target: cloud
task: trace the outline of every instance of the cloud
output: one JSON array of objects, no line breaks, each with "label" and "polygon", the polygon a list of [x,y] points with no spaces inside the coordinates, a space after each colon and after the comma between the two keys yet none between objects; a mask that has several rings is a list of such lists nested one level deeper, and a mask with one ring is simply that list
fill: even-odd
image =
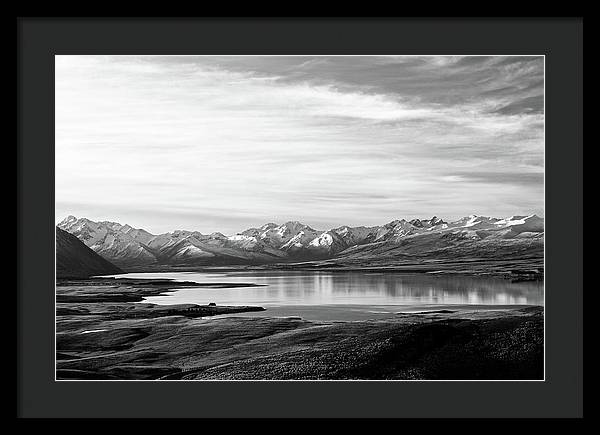
[{"label": "cloud", "polygon": [[544,179],[544,174],[540,172],[463,172],[448,176],[448,179],[454,182],[463,182],[476,183],[491,184],[518,185],[539,187],[543,185]]},{"label": "cloud", "polygon": [[[543,59],[518,57],[254,57],[56,56],[56,180],[57,220],[65,214],[101,213],[106,210],[107,219],[125,209],[132,225],[144,226],[154,232],[184,227],[207,231],[237,232],[262,220],[295,219],[333,227],[343,224],[379,224],[408,213],[425,216],[435,214],[449,218],[481,211],[491,214],[513,214],[528,206],[539,213],[543,203],[540,191],[542,180],[530,173],[543,169]],[[465,181],[449,183],[445,177],[453,175]],[[515,183],[528,189],[513,189]]]}]

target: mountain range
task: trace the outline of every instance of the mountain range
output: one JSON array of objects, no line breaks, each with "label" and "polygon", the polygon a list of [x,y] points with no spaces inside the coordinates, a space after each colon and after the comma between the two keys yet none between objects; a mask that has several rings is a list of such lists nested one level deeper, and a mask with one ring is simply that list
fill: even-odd
[{"label": "mountain range", "polygon": [[380,226],[343,226],[327,230],[318,230],[297,221],[290,221],[283,224],[268,223],[258,228],[251,228],[234,235],[227,236],[218,232],[206,234],[195,231],[180,230],[156,235],[129,225],[106,221],[96,222],[85,218],[67,217],[57,227],[75,236],[93,251],[112,263],[126,270],[150,265],[181,265],[186,266],[209,265],[260,264],[321,260],[335,258],[350,259],[397,258],[436,258],[445,259],[473,257],[494,258],[500,257],[507,258],[526,255],[543,256],[544,219],[534,215],[499,218],[471,215],[452,222],[447,222],[435,216],[430,219],[395,220]]}]

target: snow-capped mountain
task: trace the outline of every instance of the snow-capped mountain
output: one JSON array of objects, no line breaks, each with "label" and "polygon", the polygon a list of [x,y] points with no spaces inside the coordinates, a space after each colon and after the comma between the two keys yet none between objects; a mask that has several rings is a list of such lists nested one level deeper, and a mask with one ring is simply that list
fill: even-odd
[{"label": "snow-capped mountain", "polygon": [[[242,235],[226,236],[217,232],[205,235],[197,231],[177,230],[170,233],[154,235],[142,229],[137,229],[130,226],[108,221],[96,222],[87,219],[70,216],[58,224],[58,227],[76,236],[94,251],[110,261],[122,267],[145,266],[156,264],[214,264],[265,263],[277,261],[286,256],[285,252],[274,248],[268,243],[255,237]],[[281,232],[285,238],[289,232],[283,228]]]},{"label": "snow-capped mountain", "polygon": [[326,256],[330,256],[342,251],[350,246],[345,242],[343,238],[334,231],[325,231],[316,238],[309,242],[308,246],[305,249],[311,254]]},{"label": "snow-capped mountain", "polygon": [[376,238],[379,227],[369,227],[361,226],[357,227],[341,226],[330,231],[332,231],[339,235],[346,244],[348,246],[360,245],[363,244],[373,242]]},{"label": "snow-capped mountain", "polygon": [[396,220],[377,228],[375,235],[374,242],[386,241],[391,242],[398,242],[403,238],[410,235],[427,232],[428,231],[439,231],[448,228],[448,224],[442,220],[434,216],[433,218],[424,220],[416,219],[409,221],[404,219]]},{"label": "snow-capped mountain", "polygon": [[328,257],[342,251],[348,247],[346,243],[340,235],[333,231],[314,231],[312,232],[300,231],[295,237],[291,239],[284,245],[280,248],[290,256],[296,258],[318,259]]},{"label": "snow-capped mountain", "polygon": [[527,216],[511,216],[510,218],[502,219],[494,223],[499,227],[510,228],[514,232],[518,233],[529,232],[544,232],[544,219],[539,217],[536,215],[531,215]]},{"label": "snow-capped mountain", "polygon": [[463,258],[472,258],[517,259],[531,256],[536,257],[543,257],[544,220],[536,215],[522,216],[514,216],[504,219],[473,215],[448,223],[432,219],[426,224],[415,227],[414,222],[394,221],[381,227],[375,242],[351,247],[339,253],[336,257],[343,261],[359,262],[362,264],[391,263],[399,259],[406,260],[421,260],[426,259],[447,260]]},{"label": "snow-capped mountain", "polygon": [[487,228],[501,220],[500,219],[483,216],[471,215],[470,216],[464,217],[454,222],[450,223],[449,228],[459,228],[461,227],[474,229],[477,228]]},{"label": "snow-capped mountain", "polygon": [[[280,225],[273,223],[268,223],[259,228],[253,228],[246,230],[241,233],[242,235],[254,237],[257,239],[274,248],[280,249],[290,241],[292,246],[302,238],[303,241],[312,236],[312,239],[322,232],[312,229],[312,228],[297,221],[290,221]],[[302,233],[299,238],[295,237]],[[295,239],[292,243],[292,239]]]},{"label": "snow-capped mountain", "polygon": [[[290,221],[281,225],[270,223],[264,225],[259,228],[251,228],[242,232],[238,235],[230,237],[230,241],[242,237],[250,238],[256,241],[256,243],[280,252],[279,255],[287,258],[320,257],[332,255],[350,246],[335,230],[327,231],[316,230],[307,225],[301,223],[297,221]],[[346,227],[348,232],[350,228]]]},{"label": "snow-capped mountain", "polygon": [[452,249],[463,249],[476,256],[478,249],[492,249],[493,244],[517,248],[530,244],[543,245],[544,219],[534,215],[499,218],[471,215],[452,222],[447,222],[435,216],[429,219],[395,220],[380,226],[342,226],[327,231],[317,230],[297,221],[290,221],[283,224],[268,223],[258,228],[251,228],[234,235],[228,236],[218,232],[207,235],[197,231],[178,230],[158,235],[131,226],[109,221],[95,222],[85,218],[67,217],[57,226],[74,235],[94,251],[113,263],[124,268],[160,264],[203,265],[208,264],[258,264],[299,260],[307,260],[360,255],[401,255],[433,255],[437,253],[452,256]]},{"label": "snow-capped mountain", "polygon": [[292,250],[298,248],[302,248],[306,246],[316,239],[325,232],[321,231],[317,231],[310,228],[304,228],[298,232],[286,242],[279,248],[285,251]]},{"label": "snow-capped mountain", "polygon": [[[138,230],[134,231],[130,226],[108,221],[100,222],[95,222],[85,218],[78,219],[73,216],[70,216],[58,224],[59,228],[72,234],[78,238],[94,251],[110,261],[118,265],[137,264],[151,264],[156,263],[156,258],[154,254],[146,245],[143,241],[147,239],[146,234],[152,236],[143,230]],[[136,240],[137,236],[141,240]]]},{"label": "snow-capped mountain", "polygon": [[414,219],[409,222],[415,227],[427,229],[435,227],[441,229],[447,227],[447,223],[441,219],[435,216],[430,219],[426,220]]}]

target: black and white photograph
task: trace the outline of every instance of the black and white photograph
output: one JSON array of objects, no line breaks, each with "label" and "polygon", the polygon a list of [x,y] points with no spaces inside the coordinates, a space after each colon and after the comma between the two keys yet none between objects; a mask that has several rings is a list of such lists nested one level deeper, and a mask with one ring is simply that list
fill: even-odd
[{"label": "black and white photograph", "polygon": [[95,55],[59,54],[54,56],[55,200],[55,381],[545,381],[545,55],[533,52],[527,55]]}]

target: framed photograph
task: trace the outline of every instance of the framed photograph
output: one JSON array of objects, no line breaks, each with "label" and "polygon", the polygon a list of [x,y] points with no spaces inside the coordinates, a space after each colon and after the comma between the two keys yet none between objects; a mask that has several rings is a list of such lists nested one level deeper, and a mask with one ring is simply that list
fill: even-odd
[{"label": "framed photograph", "polygon": [[576,417],[582,414],[582,20],[238,19],[19,20],[18,76],[19,230],[19,416],[30,417]]}]

